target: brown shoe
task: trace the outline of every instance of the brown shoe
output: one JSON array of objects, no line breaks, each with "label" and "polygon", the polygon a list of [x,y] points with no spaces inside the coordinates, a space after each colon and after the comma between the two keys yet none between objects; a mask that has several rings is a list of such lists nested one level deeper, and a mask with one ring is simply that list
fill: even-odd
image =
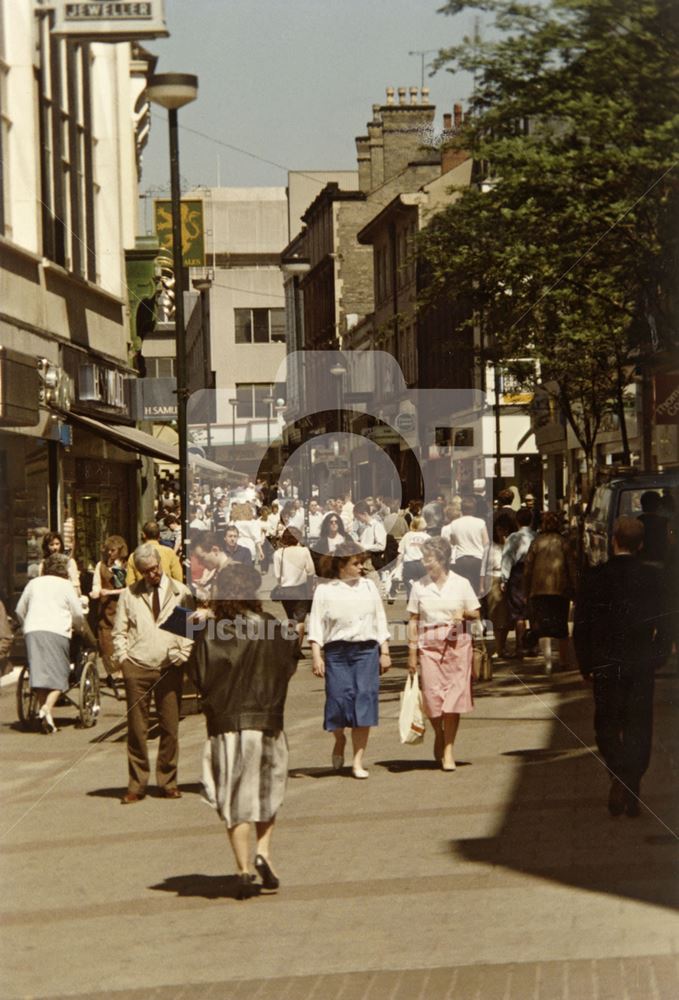
[{"label": "brown shoe", "polygon": [[170,787],[168,788],[162,789],[161,793],[163,797],[171,799],[178,799],[182,797],[181,791],[176,787]]},{"label": "brown shoe", "polygon": [[127,792],[120,800],[121,804],[130,804],[138,802],[145,798],[145,792]]}]

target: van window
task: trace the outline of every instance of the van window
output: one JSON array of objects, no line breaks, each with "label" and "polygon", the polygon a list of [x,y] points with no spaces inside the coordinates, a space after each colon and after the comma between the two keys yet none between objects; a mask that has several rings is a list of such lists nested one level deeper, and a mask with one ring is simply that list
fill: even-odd
[{"label": "van window", "polygon": [[[640,498],[648,490],[630,489],[622,490],[619,496],[618,510],[616,516],[628,516],[635,517],[642,513]],[[661,495],[661,490],[653,490],[656,494]]]}]

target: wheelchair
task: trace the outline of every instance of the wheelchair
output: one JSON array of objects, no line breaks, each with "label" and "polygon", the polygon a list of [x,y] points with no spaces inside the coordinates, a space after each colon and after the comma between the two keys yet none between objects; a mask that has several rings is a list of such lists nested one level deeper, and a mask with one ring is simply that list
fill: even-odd
[{"label": "wheelchair", "polygon": [[[84,728],[90,728],[96,725],[101,707],[101,688],[97,664],[97,650],[81,648],[77,651],[71,664],[68,690],[59,698],[58,705],[70,705],[78,711],[80,725]],[[30,685],[29,666],[25,665],[21,670],[16,687],[16,705],[18,718],[22,727],[27,730],[35,728],[38,717],[38,705],[37,698]]]}]

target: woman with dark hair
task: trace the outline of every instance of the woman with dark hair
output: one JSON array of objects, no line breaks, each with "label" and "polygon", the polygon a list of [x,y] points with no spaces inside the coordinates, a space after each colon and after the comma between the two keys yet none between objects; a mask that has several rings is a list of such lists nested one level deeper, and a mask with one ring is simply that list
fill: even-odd
[{"label": "woman with dark hair", "polygon": [[44,560],[42,575],[29,581],[20,597],[15,614],[22,624],[28,658],[31,688],[36,692],[39,708],[39,717],[44,734],[58,732],[52,716],[52,711],[62,693],[68,691],[70,667],[70,641],[73,630],[81,631],[85,630],[85,621],[79,600],[76,596],[68,576],[68,556],[54,552]]},{"label": "woman with dark hair", "polygon": [[464,630],[463,621],[479,619],[479,602],[469,581],[450,570],[451,548],[449,543],[441,537],[434,537],[422,546],[422,560],[427,576],[414,582],[407,608],[410,616],[408,626],[408,668],[411,675],[419,671],[424,709],[435,732],[434,756],[444,771],[454,771],[456,767],[453,749],[461,714],[473,710],[471,687],[472,655],[472,637]]},{"label": "woman with dark hair", "polygon": [[[196,639],[190,665],[206,720],[208,736],[203,772],[205,796],[225,823],[238,870],[237,898],[246,900],[261,889],[274,890],[280,885],[270,858],[272,830],[285,793],[288,767],[288,746],[284,731],[284,707],[290,678],[295,671],[299,649],[296,633],[264,610],[256,597],[262,577],[251,565],[231,564],[219,572],[219,593],[229,596],[209,603],[213,617]],[[254,867],[261,879],[261,885],[253,884],[251,834],[253,824],[256,835]]]},{"label": "woman with dark hair", "polygon": [[545,659],[545,668],[548,675],[552,670],[551,638],[559,639],[559,662],[562,669],[567,669],[570,662],[570,648],[568,628],[568,616],[570,600],[574,598],[576,590],[576,566],[574,554],[568,541],[561,533],[561,517],[557,512],[542,512],[540,531],[531,546],[525,558],[524,587],[531,627],[539,635],[541,651]]},{"label": "woman with dark hair", "polygon": [[[43,575],[45,562],[50,555],[55,554],[65,554],[65,548],[62,536],[56,532],[48,532],[43,538],[42,542],[43,560],[40,565],[40,575]],[[79,572],[76,561],[71,557],[67,557],[67,575],[75,590],[78,597],[81,597],[81,589]]]},{"label": "woman with dark hair", "polygon": [[311,607],[312,590],[315,568],[309,549],[301,544],[301,536],[298,530],[292,527],[286,527],[280,538],[280,546],[273,554],[273,569],[276,580],[276,587],[272,594],[272,599],[281,601],[287,617],[296,622],[301,642],[304,634],[304,621]]},{"label": "woman with dark hair", "polygon": [[325,678],[326,697],[323,728],[333,734],[334,742],[331,758],[333,768],[338,771],[343,767],[346,740],[344,728],[351,727],[353,756],[352,773],[356,779],[368,779],[369,773],[362,765],[371,727],[378,724],[379,676],[390,668],[389,631],[381,598],[375,584],[362,575],[366,554],[355,542],[349,541],[335,549],[332,559],[331,580],[316,589],[309,619],[309,641],[311,646],[314,675]]},{"label": "woman with dark hair", "polygon": [[486,565],[486,576],[483,586],[485,606],[484,616],[492,622],[495,645],[494,657],[504,658],[507,636],[512,623],[506,596],[501,587],[501,565],[503,548],[508,535],[518,528],[513,511],[501,510],[494,519],[491,544]]},{"label": "woman with dark hair", "polygon": [[117,698],[117,690],[112,676],[116,669],[112,661],[113,649],[112,632],[119,596],[126,587],[126,573],[128,553],[128,545],[120,535],[110,535],[103,542],[100,560],[95,567],[90,598],[99,601],[97,617],[97,641],[99,650],[106,672],[106,684],[113,689]]},{"label": "woman with dark hair", "polygon": [[329,512],[325,516],[321,524],[318,542],[314,546],[314,551],[323,555],[332,555],[336,549],[347,541],[347,533],[341,516],[337,513],[333,512]]},{"label": "woman with dark hair", "polygon": [[517,530],[507,536],[503,549],[501,561],[501,588],[506,597],[511,621],[515,629],[515,658],[521,660],[524,654],[523,642],[528,614],[524,583],[525,558],[536,534],[531,527],[532,513],[526,508],[521,508],[516,513]]}]

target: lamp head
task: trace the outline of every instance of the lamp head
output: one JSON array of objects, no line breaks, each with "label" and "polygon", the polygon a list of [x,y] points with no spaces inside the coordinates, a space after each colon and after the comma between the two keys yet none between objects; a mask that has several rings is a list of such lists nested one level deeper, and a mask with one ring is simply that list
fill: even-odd
[{"label": "lamp head", "polygon": [[195,100],[198,93],[198,79],[196,75],[176,73],[165,73],[152,76],[147,83],[146,94],[148,100],[167,109],[178,109]]}]

